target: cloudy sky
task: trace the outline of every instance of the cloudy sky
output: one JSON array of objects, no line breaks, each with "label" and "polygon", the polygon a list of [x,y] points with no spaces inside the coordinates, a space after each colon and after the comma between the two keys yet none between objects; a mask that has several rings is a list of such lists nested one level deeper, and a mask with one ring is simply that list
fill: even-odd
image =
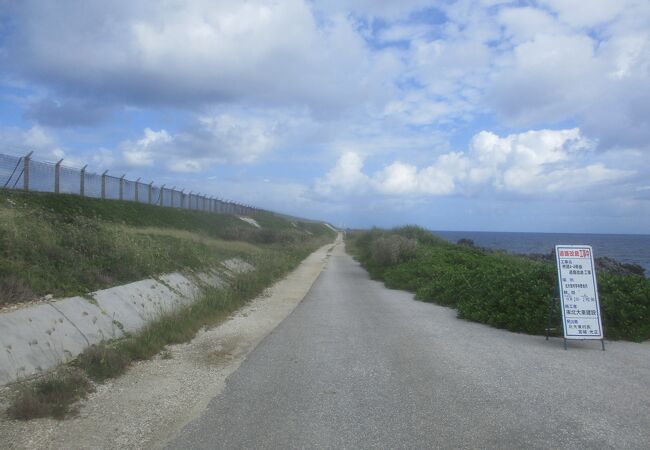
[{"label": "cloudy sky", "polygon": [[248,1],[193,0],[111,1],[69,0],[44,1],[0,0],[0,152],[20,155],[33,150],[37,158],[52,161],[64,157],[67,164],[138,177],[301,216],[328,220],[337,225],[360,227],[414,223],[437,230],[597,232],[648,233],[650,229],[650,4],[647,0],[431,1],[410,0]]}]

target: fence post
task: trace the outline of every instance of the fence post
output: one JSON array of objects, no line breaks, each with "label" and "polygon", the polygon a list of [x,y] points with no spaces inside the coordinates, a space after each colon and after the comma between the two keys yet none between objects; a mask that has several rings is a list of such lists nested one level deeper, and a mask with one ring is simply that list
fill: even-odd
[{"label": "fence post", "polygon": [[83,166],[80,172],[80,196],[85,196],[85,174],[87,166],[86,164],[85,166]]},{"label": "fence post", "polygon": [[163,206],[164,191],[165,185],[164,183],[160,188],[159,202],[159,206]]},{"label": "fence post", "polygon": [[180,192],[180,208],[183,209],[184,209],[185,205],[185,197],[184,190],[183,188]]},{"label": "fence post", "polygon": [[29,191],[29,171],[31,156],[33,153],[33,151],[31,151],[24,157],[23,176],[23,187],[25,191]]},{"label": "fence post", "polygon": [[59,192],[60,194],[60,169],[63,159],[60,159],[55,165],[54,187],[54,192],[58,194]]},{"label": "fence post", "polygon": [[139,200],[139,180],[142,178],[140,177],[136,179],[135,184],[135,192],[134,197],[136,204]]},{"label": "fence post", "polygon": [[104,171],[101,177],[102,177],[101,186],[101,198],[104,199],[106,198],[106,175],[108,171],[107,169],[106,171]]},{"label": "fence post", "polygon": [[174,204],[174,195],[176,191],[175,190],[176,186],[174,186],[171,188],[170,197],[170,207],[175,207]]},{"label": "fence post", "polygon": [[152,190],[153,180],[148,186],[148,204],[152,204]]},{"label": "fence post", "polygon": [[120,177],[119,182],[119,200],[123,200],[123,189],[125,173]]}]

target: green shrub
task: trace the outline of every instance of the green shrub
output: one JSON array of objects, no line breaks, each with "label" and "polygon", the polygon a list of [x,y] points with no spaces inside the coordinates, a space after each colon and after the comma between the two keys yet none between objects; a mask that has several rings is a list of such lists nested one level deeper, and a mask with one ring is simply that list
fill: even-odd
[{"label": "green shrub", "polygon": [[372,257],[379,265],[394,265],[408,260],[415,256],[417,250],[418,242],[416,239],[406,237],[398,235],[389,235],[387,236],[382,236],[375,240],[373,244],[373,250]]},{"label": "green shrub", "polygon": [[[377,229],[351,234],[348,247],[374,278],[382,279],[388,287],[415,292],[417,299],[456,308],[460,318],[514,331],[535,334],[543,333],[547,323],[550,303],[555,291],[556,273],[554,265],[547,261],[536,261],[523,257],[500,252],[487,252],[463,242],[459,245],[447,243],[421,228],[411,226],[387,231]],[[639,341],[650,339],[650,280],[638,275],[617,275],[600,272],[597,276],[605,336],[609,338]],[[407,258],[398,258],[388,242],[400,242],[399,238],[418,240],[417,253]],[[553,313],[559,326],[560,308],[556,302]],[[376,251],[377,247],[388,248],[383,253]]]}]

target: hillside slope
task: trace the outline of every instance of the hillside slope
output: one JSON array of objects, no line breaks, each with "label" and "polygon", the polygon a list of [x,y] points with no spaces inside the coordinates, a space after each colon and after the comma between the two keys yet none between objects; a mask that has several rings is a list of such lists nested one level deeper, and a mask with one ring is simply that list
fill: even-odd
[{"label": "hillside slope", "polygon": [[48,295],[59,296],[82,295],[91,291],[174,271],[189,272],[208,269],[226,258],[239,257],[250,262],[257,258],[272,258],[276,255],[295,256],[289,259],[298,261],[312,250],[334,238],[334,232],[323,224],[291,221],[268,213],[258,213],[248,222],[238,216],[160,207],[138,203],[95,199],[69,195],[42,194],[2,191],[0,195],[0,306],[30,301]]}]

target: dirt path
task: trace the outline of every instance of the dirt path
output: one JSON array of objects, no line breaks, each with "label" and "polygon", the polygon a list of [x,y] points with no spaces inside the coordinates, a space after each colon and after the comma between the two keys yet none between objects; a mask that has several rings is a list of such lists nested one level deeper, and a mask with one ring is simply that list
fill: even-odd
[{"label": "dirt path", "polygon": [[[331,243],[311,254],[288,276],[267,290],[264,295],[252,301],[219,326],[199,333],[191,342],[170,347],[171,359],[157,359],[136,363],[124,376],[101,385],[84,403],[78,417],[62,421],[41,419],[24,422],[10,420],[5,417],[0,418],[0,447],[13,449],[56,448],[78,449],[87,448],[159,448],[188,422],[201,414],[212,398],[220,394],[224,387],[226,378],[236,370],[252,350],[288,316],[306,295],[323,268],[332,248]],[[0,402],[5,410],[6,391],[0,394]],[[340,235],[334,246],[341,245]]]}]

